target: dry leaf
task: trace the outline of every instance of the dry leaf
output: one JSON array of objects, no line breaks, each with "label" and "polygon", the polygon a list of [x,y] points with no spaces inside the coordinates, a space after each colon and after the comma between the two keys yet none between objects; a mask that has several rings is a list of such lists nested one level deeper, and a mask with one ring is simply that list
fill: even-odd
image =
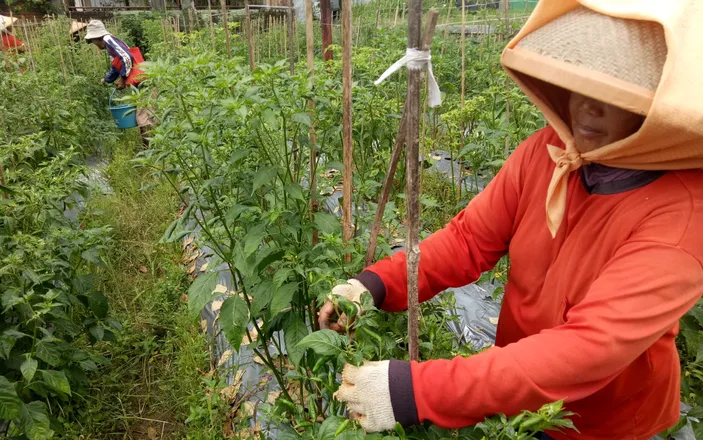
[{"label": "dry leaf", "polygon": [[196,268],[196,264],[194,263],[189,267],[188,272],[188,274],[191,275],[195,272]]},{"label": "dry leaf", "polygon": [[195,252],[183,259],[184,264],[189,264],[191,263],[199,256],[197,252]]},{"label": "dry leaf", "polygon": [[205,263],[201,266],[199,270],[201,271],[199,272],[204,272],[206,271],[208,266],[208,262]]},{"label": "dry leaf", "polygon": [[219,311],[223,303],[223,301],[221,300],[214,300],[211,305],[211,309],[213,313]]},{"label": "dry leaf", "polygon": [[143,265],[140,265],[139,268],[139,272],[143,273],[147,273],[148,271],[147,267]]},{"label": "dry leaf", "polygon": [[254,356],[253,359],[254,362],[261,365],[265,365],[264,361],[258,356]]},{"label": "dry leaf", "polygon": [[147,431],[147,435],[149,439],[150,440],[156,440],[158,437],[158,433],[156,429],[152,427],[149,427]]},{"label": "dry leaf", "polygon": [[200,326],[201,330],[203,333],[207,332],[208,324],[207,320],[201,320],[200,322]]},{"label": "dry leaf", "polygon": [[260,433],[262,429],[260,424],[258,423],[257,422],[254,428],[245,428],[240,430],[238,434],[240,439],[244,440],[252,438],[258,438]]},{"label": "dry leaf", "polygon": [[[301,392],[300,387],[300,381],[296,380],[291,380],[286,387],[287,391],[293,402],[297,402],[300,401],[300,396]],[[306,390],[303,390],[303,399],[307,398]]]},{"label": "dry leaf", "polygon": [[[246,299],[244,298],[244,294],[245,293],[241,292],[240,291],[239,296],[242,300]],[[249,302],[253,301],[253,297],[248,295],[247,296],[247,297],[249,301]]]},{"label": "dry leaf", "polygon": [[193,243],[194,239],[194,236],[190,235],[183,243],[183,245],[182,247],[184,250]]},{"label": "dry leaf", "polygon": [[235,374],[232,384],[222,389],[220,392],[222,396],[230,405],[234,403],[236,399],[237,395],[242,384],[242,377],[245,370],[238,370]]},{"label": "dry leaf", "polygon": [[232,356],[233,352],[232,350],[226,350],[222,355],[219,360],[218,363],[218,367],[222,367],[230,358]]},{"label": "dry leaf", "polygon": [[[227,292],[227,286],[222,284],[217,284],[214,290],[213,289],[213,294],[217,294],[219,293],[223,294]],[[201,270],[202,271],[203,271],[202,267]],[[205,267],[206,265],[202,266]]]},{"label": "dry leaf", "polygon": [[255,412],[255,403],[247,401],[244,401],[237,413],[238,418],[244,420],[253,416]]},{"label": "dry leaf", "polygon": [[187,303],[188,299],[188,295],[184,293],[185,294],[182,294],[180,298],[182,302]]},{"label": "dry leaf", "polygon": [[249,338],[247,338],[245,333],[245,337],[242,340],[241,346],[244,346],[256,341],[258,337],[258,335],[255,330],[251,329],[253,330],[248,330],[248,332]]},{"label": "dry leaf", "polygon": [[498,324],[499,318],[497,317],[489,317],[488,320],[491,324],[496,325]]},{"label": "dry leaf", "polygon": [[277,391],[272,391],[268,393],[267,397],[266,402],[272,405],[276,403],[275,402],[282,393],[283,392]]}]

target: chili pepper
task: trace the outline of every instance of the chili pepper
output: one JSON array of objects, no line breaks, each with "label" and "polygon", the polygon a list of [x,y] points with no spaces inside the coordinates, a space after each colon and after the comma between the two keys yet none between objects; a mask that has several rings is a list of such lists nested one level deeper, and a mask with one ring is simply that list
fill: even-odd
[{"label": "chili pepper", "polygon": [[382,343],[382,337],[376,333],[366,327],[361,327],[362,330],[368,335],[377,341],[380,346]]},{"label": "chili pepper", "polygon": [[313,373],[317,373],[321,367],[325,362],[325,357],[321,358],[314,364],[312,371]]},{"label": "chili pepper", "polygon": [[340,425],[335,432],[334,436],[335,438],[343,432],[346,428],[349,423],[349,419],[345,419]]},{"label": "chili pepper", "polygon": [[278,401],[279,402],[280,402],[286,406],[294,412],[296,412],[296,406],[292,402],[288,400],[283,398],[279,398]]},{"label": "chili pepper", "polygon": [[313,396],[310,396],[308,400],[308,409],[310,417],[310,419],[314,421],[317,417],[315,400],[314,400]]},{"label": "chili pepper", "polygon": [[312,423],[307,421],[303,422],[302,422],[294,426],[294,430],[299,430],[303,428],[312,426]]}]

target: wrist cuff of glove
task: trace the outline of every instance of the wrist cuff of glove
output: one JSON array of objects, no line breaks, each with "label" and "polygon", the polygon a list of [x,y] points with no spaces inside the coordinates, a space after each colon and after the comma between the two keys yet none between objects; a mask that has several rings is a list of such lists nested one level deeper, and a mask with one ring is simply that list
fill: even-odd
[{"label": "wrist cuff of glove", "polygon": [[402,426],[409,426],[419,424],[417,410],[412,382],[411,366],[409,362],[402,361],[391,359],[389,365],[389,388],[394,417]]},{"label": "wrist cuff of glove", "polygon": [[374,307],[380,308],[385,299],[386,289],[381,278],[376,273],[366,270],[352,278],[361,282],[371,295],[374,301]]}]

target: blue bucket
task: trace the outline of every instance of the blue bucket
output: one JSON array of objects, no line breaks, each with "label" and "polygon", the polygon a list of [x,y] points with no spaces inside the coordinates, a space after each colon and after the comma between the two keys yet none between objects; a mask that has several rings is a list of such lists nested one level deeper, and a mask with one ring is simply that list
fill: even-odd
[{"label": "blue bucket", "polygon": [[121,129],[125,129],[132,128],[137,126],[136,106],[132,105],[123,105],[113,106],[111,105],[112,95],[114,95],[115,91],[113,91],[110,96],[109,101],[109,109],[116,123],[117,127]]}]

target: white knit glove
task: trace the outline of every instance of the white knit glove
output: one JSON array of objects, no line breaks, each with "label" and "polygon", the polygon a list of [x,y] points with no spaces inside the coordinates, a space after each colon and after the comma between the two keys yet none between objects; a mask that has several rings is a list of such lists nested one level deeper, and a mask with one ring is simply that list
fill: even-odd
[{"label": "white knit glove", "polygon": [[342,384],[334,395],[335,399],[346,403],[348,411],[355,414],[349,416],[357,419],[365,431],[370,433],[394,429],[396,423],[391,402],[389,383],[389,361],[382,361],[378,362],[366,362],[361,368],[349,364],[345,365],[342,375]]},{"label": "white knit glove", "polygon": [[350,279],[346,282],[349,284],[340,284],[335,286],[332,290],[330,296],[330,301],[332,296],[340,296],[352,302],[357,303],[361,302],[361,295],[369,290],[360,282],[356,279]]}]

